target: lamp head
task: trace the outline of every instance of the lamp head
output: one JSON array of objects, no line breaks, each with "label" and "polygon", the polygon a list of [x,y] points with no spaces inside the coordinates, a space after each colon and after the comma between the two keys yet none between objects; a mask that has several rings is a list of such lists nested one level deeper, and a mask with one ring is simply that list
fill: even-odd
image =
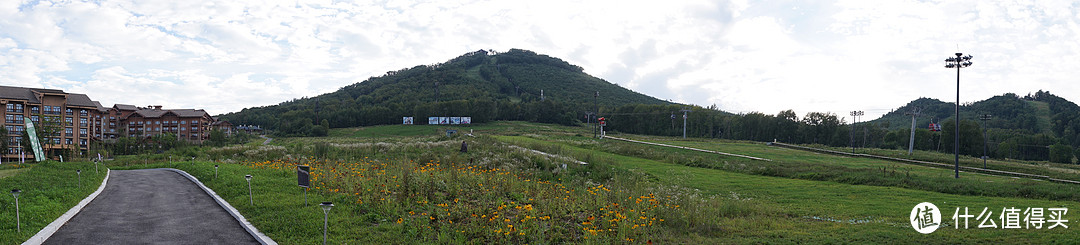
[{"label": "lamp head", "polygon": [[322,202],[322,203],[318,205],[320,205],[324,211],[328,211],[334,206],[332,202]]},{"label": "lamp head", "polygon": [[249,181],[253,178],[252,177],[251,175],[245,175],[245,179]]},{"label": "lamp head", "polygon": [[17,199],[18,196],[21,192],[21,190],[19,189],[12,189],[11,192]]}]

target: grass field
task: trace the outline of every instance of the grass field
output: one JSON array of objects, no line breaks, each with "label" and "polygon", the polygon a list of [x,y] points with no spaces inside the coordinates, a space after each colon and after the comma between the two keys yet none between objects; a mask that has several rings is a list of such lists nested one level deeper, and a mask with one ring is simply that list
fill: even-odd
[{"label": "grass field", "polygon": [[[196,156],[196,161],[181,161],[164,154],[120,157],[109,165],[117,169],[171,167],[191,173],[233,205],[263,232],[281,244],[310,244],[320,242],[322,212],[314,203],[332,201],[336,204],[330,215],[330,244],[365,243],[467,243],[471,244],[634,243],[723,244],[764,243],[930,243],[969,244],[998,243],[1074,243],[1076,232],[1069,229],[978,229],[980,221],[972,218],[969,229],[955,229],[951,218],[956,208],[968,207],[977,217],[984,207],[997,219],[1003,208],[1076,208],[1075,186],[1004,177],[968,174],[953,180],[950,170],[776,148],[753,142],[705,140],[682,140],[666,137],[627,136],[635,139],[769,158],[771,163],[678,149],[596,139],[584,128],[514,122],[501,122],[458,128],[460,132],[472,129],[476,137],[447,137],[441,132],[447,127],[399,125],[331,130],[330,137],[276,139],[268,146],[253,144],[202,149],[172,155]],[[942,209],[943,227],[930,235],[919,234],[910,226],[908,213],[920,202],[932,202]],[[313,187],[308,194],[312,206],[304,206],[302,189],[296,186],[296,164],[312,165]],[[1068,171],[1072,166],[1028,165],[1035,171]],[[248,205],[245,175],[251,173],[254,205]],[[457,151],[464,140],[470,147],[467,153]],[[6,181],[30,174],[29,170],[1,180]],[[521,147],[554,154],[547,156],[514,147]],[[1064,219],[1078,220],[1073,210]],[[216,178],[213,165],[220,165]]]},{"label": "grass field", "polygon": [[[16,244],[25,241],[97,189],[100,185],[106,171],[103,166],[95,173],[93,162],[61,162],[47,161],[49,162],[26,164],[4,164],[4,173],[15,173],[0,180],[0,190],[4,190],[0,203],[0,244]],[[19,209],[22,232],[17,232],[15,208],[15,200],[10,192],[14,188],[22,191],[19,197]],[[77,170],[81,170],[82,188],[79,187]]]}]

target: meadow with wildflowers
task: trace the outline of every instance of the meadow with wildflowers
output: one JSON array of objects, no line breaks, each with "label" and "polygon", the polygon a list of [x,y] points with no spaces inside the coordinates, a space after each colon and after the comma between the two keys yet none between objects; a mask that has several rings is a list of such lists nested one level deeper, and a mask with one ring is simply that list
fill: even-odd
[{"label": "meadow with wildflowers", "polygon": [[[336,205],[330,215],[329,243],[561,244],[566,243],[606,244],[669,243],[715,244],[732,243],[973,243],[1001,241],[1039,243],[1067,240],[1073,234],[1066,230],[946,229],[926,236],[914,232],[906,221],[908,211],[919,201],[931,201],[945,205],[998,208],[1010,205],[1051,207],[1070,206],[1069,202],[1036,198],[960,195],[885,186],[864,185],[771,175],[752,169],[769,169],[760,163],[700,155],[696,153],[617,144],[584,136],[587,131],[559,126],[505,123],[478,128],[477,137],[422,135],[398,128],[384,131],[377,127],[363,129],[372,137],[356,137],[353,133],[332,132],[333,137],[276,139],[270,146],[248,145],[208,149],[199,153],[195,161],[167,162],[167,155],[118,160],[110,164],[128,168],[175,167],[192,173],[241,211],[261,231],[282,244],[308,244],[320,242],[322,211],[315,205],[304,206],[303,191],[296,186],[296,165],[312,166],[311,204],[332,200]],[[253,175],[254,205],[248,205],[245,174]],[[409,136],[391,137],[388,131],[407,131]],[[785,157],[785,164],[795,164],[801,156]],[[468,152],[457,151],[464,140],[470,146]],[[771,152],[773,158],[783,158],[783,152]],[[220,165],[220,173],[215,174],[213,165]]]}]

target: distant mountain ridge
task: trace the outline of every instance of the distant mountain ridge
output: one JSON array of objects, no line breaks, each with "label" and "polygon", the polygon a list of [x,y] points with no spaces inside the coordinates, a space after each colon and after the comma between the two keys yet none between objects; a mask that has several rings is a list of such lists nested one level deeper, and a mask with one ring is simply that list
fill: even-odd
[{"label": "distant mountain ridge", "polygon": [[[1039,91],[1033,94],[1022,96],[1012,93],[995,96],[988,99],[967,104],[962,104],[960,108],[961,118],[965,120],[977,120],[982,115],[990,114],[991,120],[985,122],[987,128],[1025,130],[1034,133],[1064,133],[1063,126],[1055,124],[1067,124],[1076,113],[1080,112],[1080,106],[1072,102],[1046,91]],[[910,127],[911,116],[907,113],[919,109],[918,127],[925,128],[933,121],[938,123],[954,118],[954,103],[928,98],[919,98],[886,114],[880,118],[866,122],[872,124],[888,124],[888,129],[901,129]],[[1060,131],[1054,128],[1060,126]],[[1054,117],[1059,117],[1056,122]]]},{"label": "distant mountain ridge", "polygon": [[403,117],[415,117],[420,125],[430,116],[470,116],[478,123],[494,120],[516,120],[568,124],[584,120],[585,111],[595,111],[594,106],[615,107],[631,104],[667,105],[671,103],[627,89],[584,73],[582,68],[557,58],[522,49],[512,49],[503,53],[487,50],[480,50],[467,53],[440,64],[419,66],[388,72],[384,75],[346,86],[334,92],[313,97],[290,100],[276,105],[248,108],[238,112],[221,115],[222,119],[238,124],[262,125],[270,129],[277,129],[287,135],[318,135],[328,128],[351,127],[384,124],[400,124]]}]

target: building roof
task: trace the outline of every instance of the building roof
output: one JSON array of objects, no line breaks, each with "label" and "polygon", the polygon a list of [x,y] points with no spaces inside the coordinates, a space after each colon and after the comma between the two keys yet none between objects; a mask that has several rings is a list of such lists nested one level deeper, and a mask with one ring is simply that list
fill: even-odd
[{"label": "building roof", "polygon": [[71,93],[73,94],[68,94],[67,99],[67,105],[75,106],[92,107],[96,108],[97,106],[87,95],[83,94],[77,94]]},{"label": "building roof", "polygon": [[187,118],[208,116],[210,115],[203,110],[199,109],[162,109],[144,108],[140,108],[133,113],[128,116],[129,117],[136,115],[145,118],[159,118],[168,114],[172,114],[178,117],[183,118]]},{"label": "building roof", "polygon": [[39,99],[33,93],[31,88],[16,87],[4,86],[0,86],[0,99],[9,99],[26,100],[32,103],[40,103]]},{"label": "building roof", "polygon": [[209,114],[203,110],[201,109],[169,109],[169,111],[171,111],[176,114],[180,117],[198,117],[209,116]]},{"label": "building roof", "polygon": [[121,104],[115,104],[114,107],[115,108],[119,110],[125,110],[132,111],[139,110],[139,108],[133,105]]},{"label": "building roof", "polygon": [[92,101],[94,104],[96,108],[99,112],[103,112],[103,113],[108,111],[109,109],[102,106],[102,104],[98,101]]}]

